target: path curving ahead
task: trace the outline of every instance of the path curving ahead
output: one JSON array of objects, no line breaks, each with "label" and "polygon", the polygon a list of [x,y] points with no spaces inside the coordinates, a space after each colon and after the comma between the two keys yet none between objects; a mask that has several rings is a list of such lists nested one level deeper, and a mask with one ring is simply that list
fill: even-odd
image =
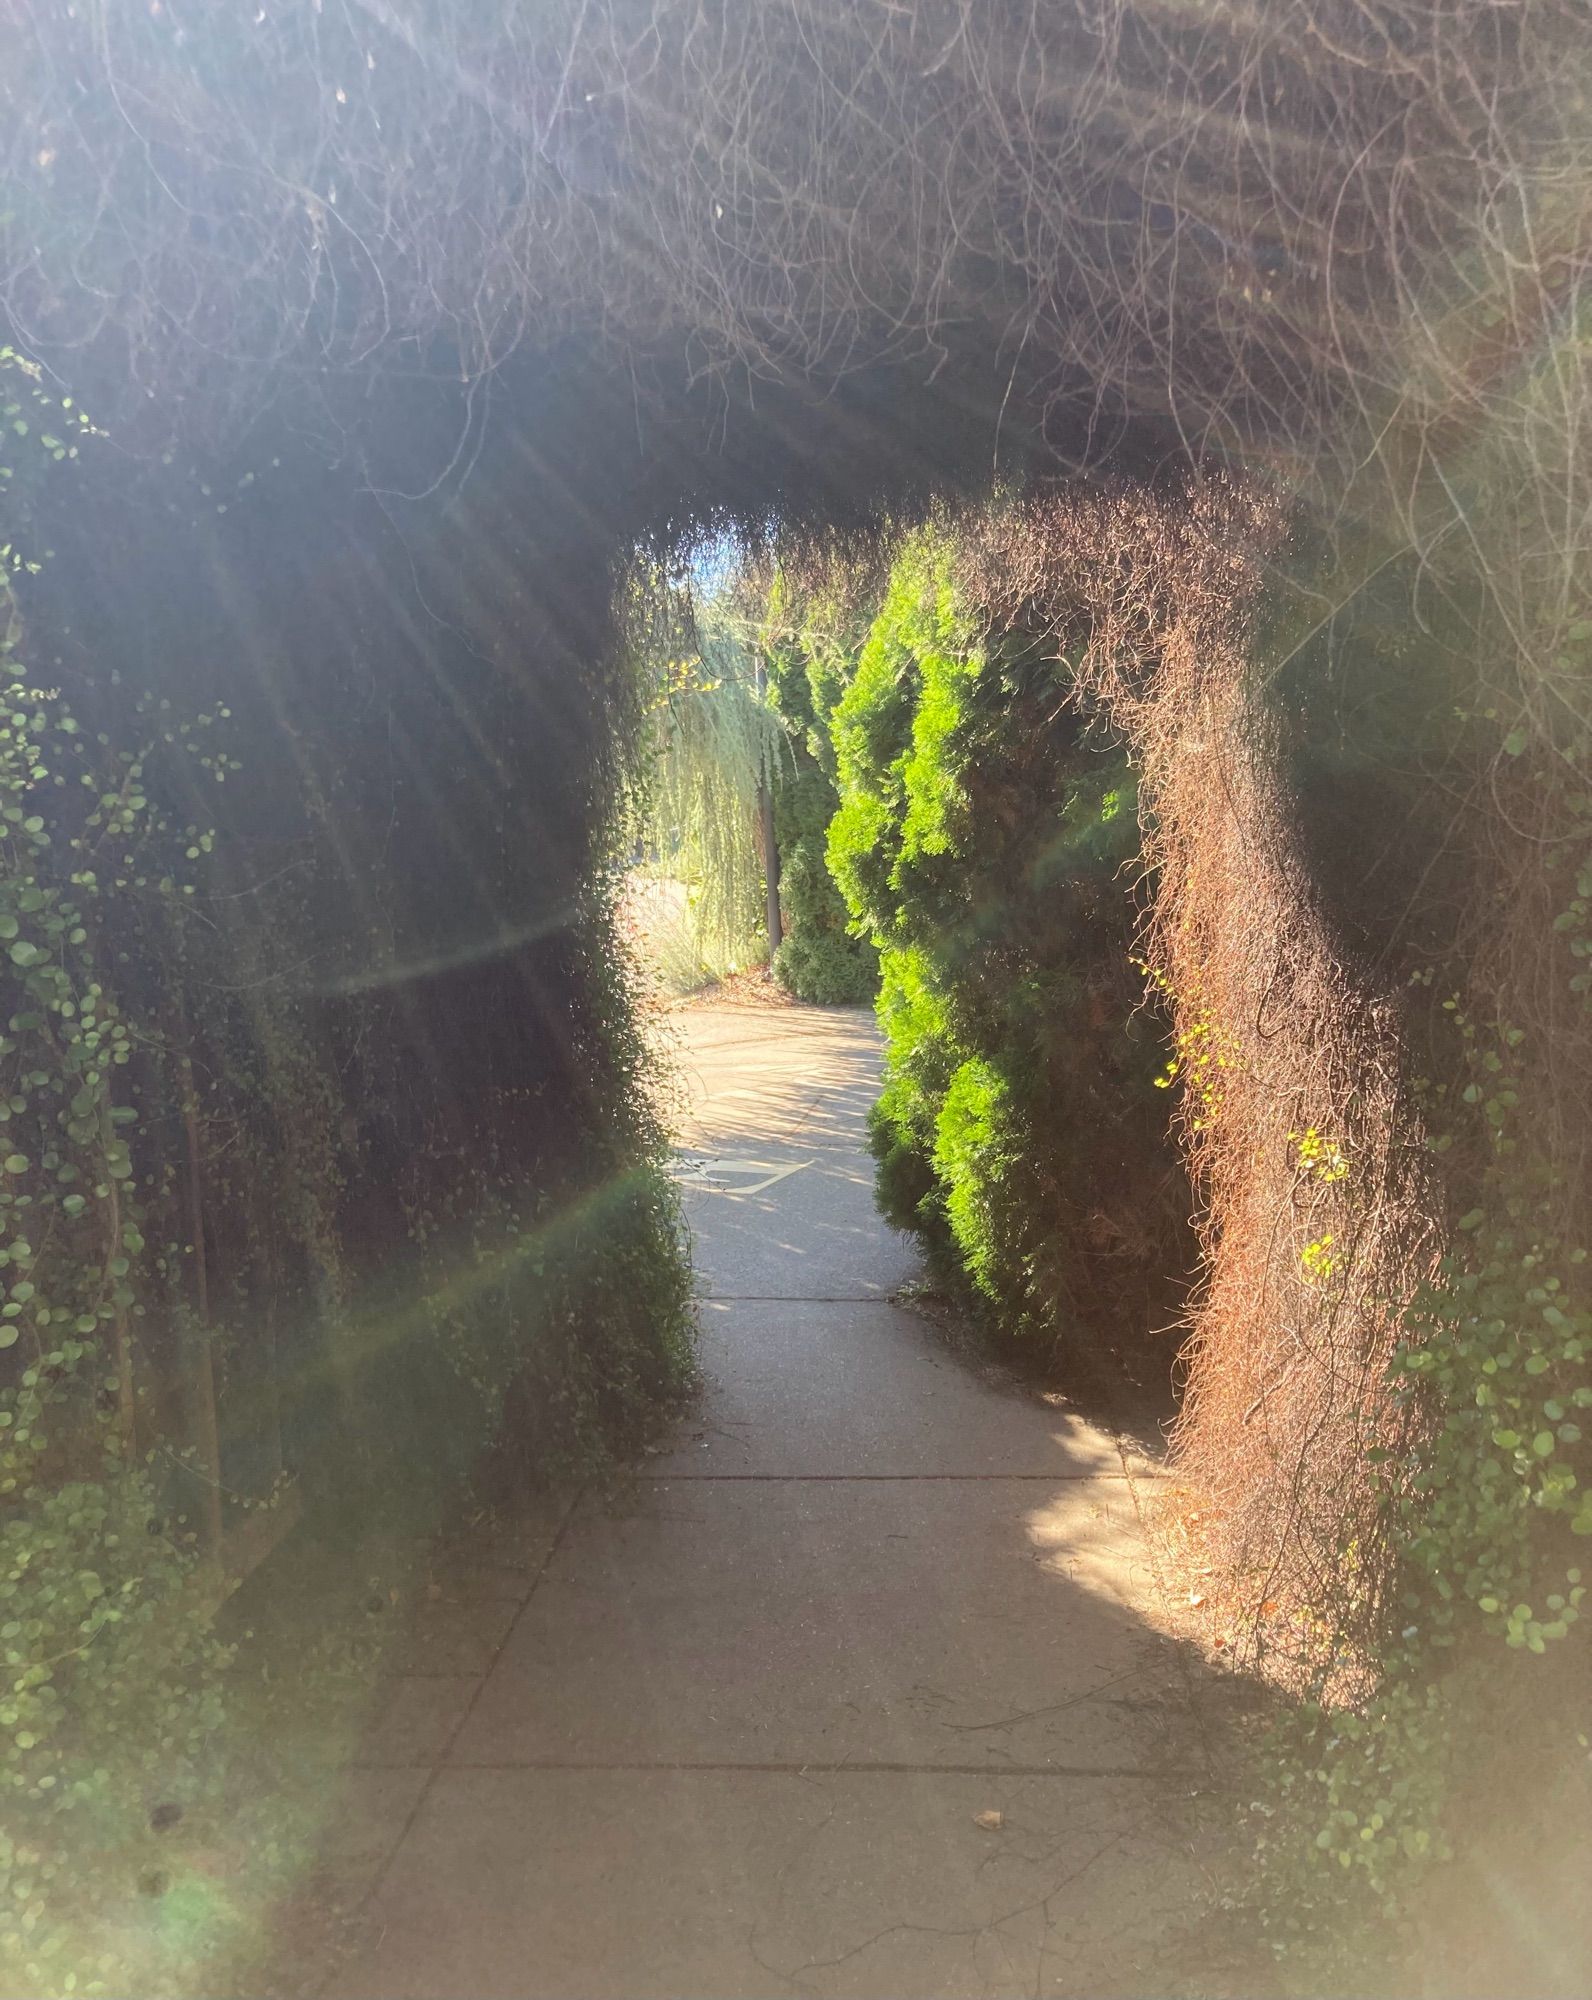
[{"label": "path curving ahead", "polygon": [[879,1042],[870,1018],[847,1010],[701,1007],[682,1016],[691,1103],[679,1160],[700,1270],[704,1386],[699,1405],[621,1496],[586,1496],[550,1536],[502,1640],[416,1779],[413,1815],[374,1892],[367,1950],[337,1985],[344,2000],[454,1996],[861,1996],[1132,1995],[1190,1990],[1177,1947],[1196,1900],[1194,1795],[1205,1783],[1198,1735],[1175,1645],[1160,1634],[1137,1510],[1151,1470],[1112,1432],[969,1367],[895,1293],[915,1275],[915,1255],[874,1213],[864,1119],[878,1084]]}]

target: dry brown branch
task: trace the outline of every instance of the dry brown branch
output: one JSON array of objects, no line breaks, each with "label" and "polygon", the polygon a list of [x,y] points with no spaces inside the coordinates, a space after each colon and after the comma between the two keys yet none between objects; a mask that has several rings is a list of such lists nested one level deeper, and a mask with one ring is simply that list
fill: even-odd
[{"label": "dry brown branch", "polygon": [[[1121,490],[1020,507],[996,517],[979,554],[981,590],[1012,609],[1049,603],[1057,644],[1076,660],[1085,699],[1103,702],[1128,736],[1140,769],[1147,863],[1155,870],[1155,902],[1144,945],[1153,978],[1172,1002],[1182,1138],[1193,1170],[1206,1275],[1192,1317],[1177,1458],[1203,1498],[1210,1547],[1249,1642],[1288,1640],[1290,1671],[1313,1669],[1344,1630],[1374,1618],[1387,1571],[1368,1445],[1396,1443],[1399,1425],[1384,1376],[1406,1302],[1433,1267],[1441,1238],[1419,1114],[1410,1094],[1397,999],[1346,967],[1334,947],[1297,839],[1298,802],[1287,787],[1254,621],[1286,523],[1276,499],[1216,481],[1161,497]],[[1344,1549],[1358,1550],[1359,1573],[1343,1575]]]}]

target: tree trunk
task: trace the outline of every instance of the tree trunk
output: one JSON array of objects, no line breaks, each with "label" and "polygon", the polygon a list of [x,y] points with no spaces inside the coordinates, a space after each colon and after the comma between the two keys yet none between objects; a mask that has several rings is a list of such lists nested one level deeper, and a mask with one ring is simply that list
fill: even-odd
[{"label": "tree trunk", "polygon": [[772,788],[766,781],[759,789],[759,835],[766,890],[766,919],[770,962],[782,941],[782,923],[780,905],[779,858],[775,833],[774,808]]}]

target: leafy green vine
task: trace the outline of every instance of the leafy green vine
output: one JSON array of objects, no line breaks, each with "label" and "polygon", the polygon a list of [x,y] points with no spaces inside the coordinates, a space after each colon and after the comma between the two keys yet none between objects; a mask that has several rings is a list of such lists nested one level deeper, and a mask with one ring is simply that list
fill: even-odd
[{"label": "leafy green vine", "polygon": [[[22,627],[12,583],[38,566],[14,538],[4,548],[0,601],[0,940],[8,973],[0,1058],[0,1351],[0,1873],[0,1963],[30,1991],[96,1992],[119,1959],[96,1942],[77,1902],[84,1860],[144,1816],[148,1783],[182,1785],[218,1716],[218,1674],[228,1655],[209,1630],[209,1606],[191,1586],[197,1565],[193,1533],[166,1512],[142,1425],[134,1333],[151,1281],[135,1152],[139,1115],[132,1078],[157,1041],[151,1026],[129,1018],[107,969],[105,910],[113,897],[180,901],[193,885],[178,880],[174,851],[203,852],[211,834],[172,826],[146,789],[146,762],[170,721],[144,708],[151,741],[121,750],[83,729],[58,690],[40,685],[21,660]],[[3,408],[15,443],[34,439],[48,465],[72,458],[86,423],[68,406],[54,407],[27,366],[5,350],[0,367],[12,391]],[[220,777],[226,764],[196,735],[190,750]],[[19,516],[14,474],[3,485]]]}]

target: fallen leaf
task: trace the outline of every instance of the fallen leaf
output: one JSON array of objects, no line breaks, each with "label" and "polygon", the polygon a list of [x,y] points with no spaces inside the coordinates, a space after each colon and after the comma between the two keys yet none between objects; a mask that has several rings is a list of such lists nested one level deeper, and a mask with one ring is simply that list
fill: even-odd
[{"label": "fallen leaf", "polygon": [[998,1810],[985,1810],[974,1815],[974,1823],[980,1828],[987,1831],[999,1830],[1003,1825],[1003,1813]]},{"label": "fallen leaf", "polygon": [[1190,1607],[1197,1608],[1205,1603],[1205,1597],[1203,1593],[1197,1592],[1190,1592],[1188,1599]]}]

